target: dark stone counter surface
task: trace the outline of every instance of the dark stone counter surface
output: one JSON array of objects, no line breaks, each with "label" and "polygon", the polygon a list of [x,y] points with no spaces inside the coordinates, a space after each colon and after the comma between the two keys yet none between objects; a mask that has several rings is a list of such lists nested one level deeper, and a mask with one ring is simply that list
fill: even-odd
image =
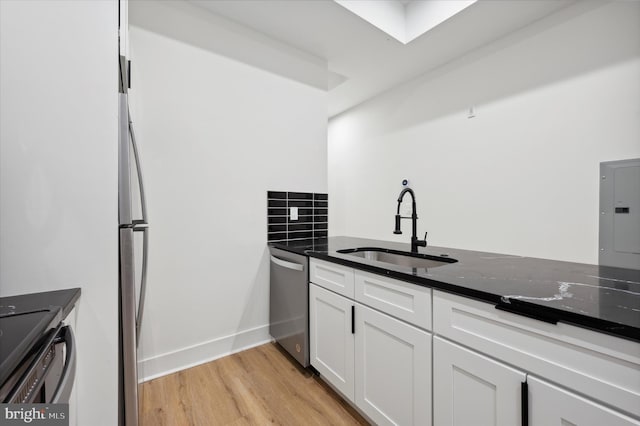
[{"label": "dark stone counter surface", "polygon": [[498,308],[552,323],[560,321],[640,342],[640,270],[618,268],[541,259],[430,246],[418,249],[420,253],[437,256],[444,254],[458,262],[428,269],[399,266],[338,253],[338,250],[362,247],[378,247],[409,252],[409,244],[349,237],[332,237],[323,239],[270,244],[275,247],[320,259],[358,268],[375,273],[492,303]]}]

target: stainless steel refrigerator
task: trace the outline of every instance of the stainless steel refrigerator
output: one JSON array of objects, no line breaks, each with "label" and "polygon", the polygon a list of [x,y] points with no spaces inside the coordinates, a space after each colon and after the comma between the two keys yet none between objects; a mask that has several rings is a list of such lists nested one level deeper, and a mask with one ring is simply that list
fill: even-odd
[{"label": "stainless steel refrigerator", "polygon": [[[148,225],[147,212],[140,159],[128,103],[129,73],[129,62],[121,55],[119,70],[119,124],[118,177],[119,215],[119,373],[119,425],[124,426],[138,426],[138,402],[142,392],[139,388],[138,353],[146,287],[149,229]],[[141,270],[136,274],[137,265]]]}]

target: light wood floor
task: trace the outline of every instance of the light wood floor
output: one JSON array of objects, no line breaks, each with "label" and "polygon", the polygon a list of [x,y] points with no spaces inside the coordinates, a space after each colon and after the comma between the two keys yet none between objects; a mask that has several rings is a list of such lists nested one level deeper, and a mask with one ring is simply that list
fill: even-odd
[{"label": "light wood floor", "polygon": [[234,425],[263,425],[268,424],[291,425],[367,425],[368,423],[331,389],[318,378],[295,364],[278,345],[270,343],[205,364],[147,382],[143,386],[143,400],[141,410],[141,426]]}]

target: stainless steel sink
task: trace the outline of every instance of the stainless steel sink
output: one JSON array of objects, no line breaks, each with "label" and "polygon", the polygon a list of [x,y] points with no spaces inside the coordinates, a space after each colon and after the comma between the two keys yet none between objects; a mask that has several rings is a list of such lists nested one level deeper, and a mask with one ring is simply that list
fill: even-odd
[{"label": "stainless steel sink", "polygon": [[352,256],[374,261],[414,268],[432,268],[444,266],[458,261],[448,257],[426,255],[426,254],[406,252],[388,249],[373,247],[362,247],[357,248],[338,250],[338,253],[346,254]]}]

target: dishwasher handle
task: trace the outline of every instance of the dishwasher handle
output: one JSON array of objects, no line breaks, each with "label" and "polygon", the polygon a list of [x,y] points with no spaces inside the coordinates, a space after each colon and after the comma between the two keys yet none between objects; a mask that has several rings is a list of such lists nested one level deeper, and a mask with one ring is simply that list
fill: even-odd
[{"label": "dishwasher handle", "polygon": [[277,265],[285,268],[294,270],[299,271],[303,271],[304,269],[304,265],[297,263],[287,261],[271,255],[271,262]]}]

